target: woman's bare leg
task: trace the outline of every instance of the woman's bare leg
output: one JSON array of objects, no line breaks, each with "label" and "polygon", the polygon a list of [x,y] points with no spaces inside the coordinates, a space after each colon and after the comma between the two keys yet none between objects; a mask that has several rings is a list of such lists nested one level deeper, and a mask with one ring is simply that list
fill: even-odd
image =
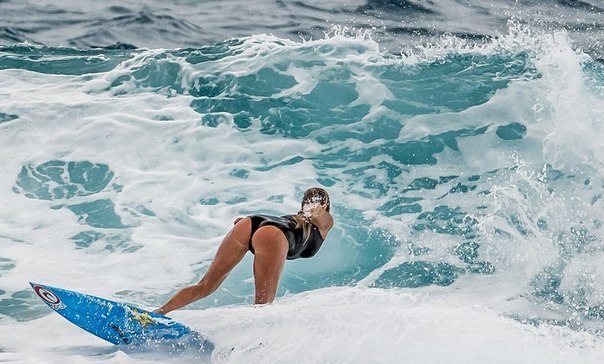
[{"label": "woman's bare leg", "polygon": [[255,304],[262,304],[271,303],[275,298],[281,275],[289,247],[286,238],[282,231],[273,226],[266,226],[257,230],[253,236],[252,243],[255,252],[254,265],[255,293]]},{"label": "woman's bare leg", "polygon": [[245,218],[238,221],[228,234],[226,235],[218,249],[214,258],[208,270],[200,282],[195,285],[184,288],[177,293],[165,304],[153,312],[165,315],[171,311],[182,307],[207,296],[216,290],[226,278],[230,272],[241,260],[248,250],[248,243],[250,239],[251,231],[251,218]]}]

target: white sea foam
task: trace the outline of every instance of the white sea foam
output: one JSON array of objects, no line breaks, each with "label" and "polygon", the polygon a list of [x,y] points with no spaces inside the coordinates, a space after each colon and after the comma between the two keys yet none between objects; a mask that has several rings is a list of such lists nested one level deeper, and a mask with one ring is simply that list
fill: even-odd
[{"label": "white sea foam", "polygon": [[[462,296],[452,300],[450,296],[441,296],[437,290],[428,295],[410,291],[349,288],[335,288],[315,291],[281,299],[278,303],[264,307],[229,306],[201,311],[184,310],[173,313],[175,318],[187,322],[195,329],[208,331],[217,345],[212,355],[212,362],[245,363],[271,362],[284,363],[294,361],[304,363],[332,362],[337,363],[377,363],[407,361],[427,363],[457,362],[472,363],[562,363],[579,359],[584,363],[597,363],[604,359],[604,347],[599,339],[588,334],[545,324],[535,327],[518,322],[490,309],[466,302]],[[80,363],[106,362],[145,363],[149,358],[143,355],[121,353],[111,350],[111,346],[67,324],[56,314],[11,327],[3,324],[0,329],[11,352],[0,354],[8,362],[17,362],[25,358],[52,363],[67,360]],[[181,362],[188,362],[187,357],[171,357]],[[36,336],[34,343],[27,338]]]}]

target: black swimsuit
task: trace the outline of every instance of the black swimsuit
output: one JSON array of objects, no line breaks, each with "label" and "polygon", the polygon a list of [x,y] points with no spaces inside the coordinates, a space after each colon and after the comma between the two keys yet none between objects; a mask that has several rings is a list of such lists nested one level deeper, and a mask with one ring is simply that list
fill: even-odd
[{"label": "black swimsuit", "polygon": [[284,234],[288,242],[289,246],[287,257],[288,260],[300,258],[306,258],[314,256],[320,248],[324,240],[320,233],[318,228],[313,224],[311,227],[310,237],[304,242],[303,231],[302,227],[296,228],[297,224],[294,215],[287,215],[278,217],[266,215],[253,215],[248,217],[250,217],[252,226],[249,244],[249,250],[254,254],[254,250],[251,243],[252,237],[259,228],[265,226],[274,226],[280,229]]}]

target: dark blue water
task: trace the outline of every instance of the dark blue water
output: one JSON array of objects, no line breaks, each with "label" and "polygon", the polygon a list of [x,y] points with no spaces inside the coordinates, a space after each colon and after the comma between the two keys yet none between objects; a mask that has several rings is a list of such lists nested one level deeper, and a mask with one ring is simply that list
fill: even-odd
[{"label": "dark blue water", "polygon": [[531,25],[535,29],[566,29],[577,45],[598,58],[603,58],[604,3],[597,0],[563,0],[547,1],[479,0],[421,1],[389,0],[283,1],[261,0],[252,2],[242,1],[140,1],[118,2],[27,1],[5,0],[0,3],[0,44],[7,45],[22,42],[55,46],[127,48],[137,47],[150,48],[168,48],[197,47],[211,44],[230,38],[265,33],[295,40],[321,37],[335,25],[369,30],[381,46],[397,53],[408,45],[429,41],[444,34],[452,34],[470,40],[489,38],[506,32],[509,20]]}]

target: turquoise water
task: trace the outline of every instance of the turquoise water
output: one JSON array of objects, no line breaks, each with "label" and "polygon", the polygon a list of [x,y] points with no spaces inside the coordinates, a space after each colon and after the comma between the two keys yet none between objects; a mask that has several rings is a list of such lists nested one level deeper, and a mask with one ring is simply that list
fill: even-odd
[{"label": "turquoise water", "polygon": [[[245,36],[200,47],[177,49],[81,49],[21,44],[0,47],[0,145],[3,171],[0,180],[0,329],[6,361],[68,360],[131,362],[166,359],[102,351],[103,343],[67,326],[27,289],[27,281],[37,281],[154,308],[181,287],[197,281],[209,265],[216,247],[236,217],[254,213],[284,214],[296,212],[304,189],[319,185],[331,192],[335,226],[317,257],[287,262],[275,305],[253,309],[252,256],[246,257],[214,295],[175,314],[175,318],[214,336],[217,349],[211,360],[229,362],[288,361],[306,352],[308,362],[396,362],[402,353],[416,362],[554,362],[558,360],[597,362],[604,356],[601,333],[604,299],[602,188],[604,184],[602,149],[604,97],[604,69],[592,56],[575,49],[565,31],[537,32],[523,25],[512,24],[505,35],[472,43],[455,36],[446,36],[431,44],[395,54],[382,50],[368,33],[350,34],[336,30],[321,40],[296,41],[269,35]],[[43,330],[52,334],[31,347],[23,340]],[[466,346],[475,345],[475,356],[467,357]]]}]

